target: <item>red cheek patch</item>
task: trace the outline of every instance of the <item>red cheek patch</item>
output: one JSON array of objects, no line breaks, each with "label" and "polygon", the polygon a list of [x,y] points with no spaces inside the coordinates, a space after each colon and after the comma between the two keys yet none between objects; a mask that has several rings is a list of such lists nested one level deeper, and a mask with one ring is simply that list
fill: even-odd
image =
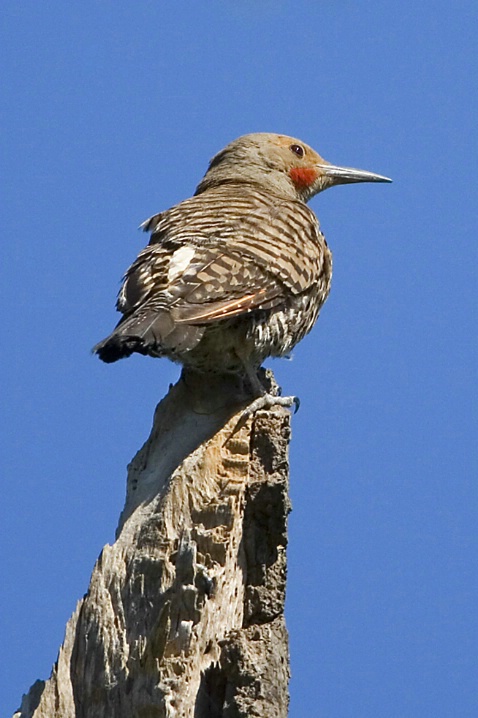
[{"label": "red cheek patch", "polygon": [[316,169],[312,168],[290,168],[289,175],[293,183],[298,187],[307,187],[313,184],[318,177],[318,173]]}]

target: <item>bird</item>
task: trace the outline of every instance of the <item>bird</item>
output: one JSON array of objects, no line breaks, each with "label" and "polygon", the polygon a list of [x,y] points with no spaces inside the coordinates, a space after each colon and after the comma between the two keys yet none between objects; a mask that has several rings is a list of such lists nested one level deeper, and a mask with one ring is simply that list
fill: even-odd
[{"label": "bird", "polygon": [[287,356],[312,328],[330,291],[332,272],[332,255],[316,216],[306,203],[316,194],[335,185],[364,182],[391,182],[390,178],[370,172],[330,164],[308,145],[295,138],[275,133],[251,133],[234,140],[213,157],[193,196],[146,220],[139,227],[150,234],[149,242],[126,272],[115,306],[123,315],[112,333],[92,349],[100,359],[109,364],[134,353],[156,357],[165,357],[199,373],[237,374],[248,381],[254,398],[251,411],[276,405],[299,407],[297,397],[270,396],[260,381],[257,372],[266,358]]}]

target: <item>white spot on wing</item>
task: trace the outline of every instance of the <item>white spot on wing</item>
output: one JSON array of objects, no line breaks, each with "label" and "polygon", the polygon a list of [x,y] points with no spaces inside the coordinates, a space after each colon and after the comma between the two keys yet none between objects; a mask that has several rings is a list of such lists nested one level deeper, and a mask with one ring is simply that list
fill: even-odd
[{"label": "white spot on wing", "polygon": [[183,273],[190,263],[195,253],[195,248],[189,246],[185,246],[178,249],[172,254],[168,271],[168,280],[170,283]]}]

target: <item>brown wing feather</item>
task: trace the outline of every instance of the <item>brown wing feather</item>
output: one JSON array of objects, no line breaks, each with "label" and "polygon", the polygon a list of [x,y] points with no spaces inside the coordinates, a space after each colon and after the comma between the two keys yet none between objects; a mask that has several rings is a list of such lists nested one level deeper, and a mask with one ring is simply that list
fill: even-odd
[{"label": "brown wing feather", "polygon": [[187,352],[197,346],[210,324],[231,318],[247,316],[251,312],[283,307],[296,297],[322,283],[324,297],[328,292],[331,270],[330,255],[314,214],[303,203],[272,196],[255,186],[248,188],[242,185],[213,188],[143,222],[142,229],[152,232],[150,242],[126,273],[116,306],[124,314],[115,331],[95,348],[104,361],[112,361],[135,352],[159,356],[180,351]]},{"label": "brown wing feather", "polygon": [[279,304],[284,300],[280,293],[267,288],[262,288],[253,293],[220,301],[210,301],[201,305],[186,305],[182,304],[175,307],[172,311],[175,323],[206,324],[219,320],[226,319],[249,313],[255,310],[268,309]]},{"label": "brown wing feather", "polygon": [[[143,309],[168,311],[175,322],[182,324],[205,324],[246,314],[252,311],[277,307],[287,301],[287,297],[301,293],[317,282],[323,266],[325,245],[315,217],[305,205],[271,198],[258,192],[237,194],[237,189],[222,188],[192,198],[144,222],[142,228],[152,233],[150,244],[140,254],[128,271],[118,301],[118,309],[127,316]],[[182,247],[190,247],[193,252],[192,260],[177,274],[173,267],[178,263],[173,257]]]},{"label": "brown wing feather", "polygon": [[276,306],[284,301],[284,285],[251,258],[242,256],[213,247],[195,247],[193,259],[183,272],[168,282],[168,270],[171,252],[163,247],[156,245],[144,249],[126,274],[124,283],[118,299],[118,308],[128,316],[139,309],[155,307],[170,311],[174,322],[197,324],[208,323]]}]

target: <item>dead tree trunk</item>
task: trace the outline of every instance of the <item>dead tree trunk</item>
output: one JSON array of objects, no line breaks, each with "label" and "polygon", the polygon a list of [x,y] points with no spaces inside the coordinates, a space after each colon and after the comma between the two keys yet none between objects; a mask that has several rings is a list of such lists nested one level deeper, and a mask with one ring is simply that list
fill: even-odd
[{"label": "dead tree trunk", "polygon": [[14,718],[240,718],[244,717],[287,718],[289,665],[287,633],[283,616],[286,578],[286,521],[289,510],[287,450],[290,432],[288,412],[282,409],[260,412],[233,433],[245,403],[233,379],[218,378],[206,383],[190,373],[175,384],[157,408],[150,437],[129,466],[126,504],[121,516],[115,544],[105,546],[93,570],[90,586],[67,625],[65,639],[49,680],[35,682]]}]

